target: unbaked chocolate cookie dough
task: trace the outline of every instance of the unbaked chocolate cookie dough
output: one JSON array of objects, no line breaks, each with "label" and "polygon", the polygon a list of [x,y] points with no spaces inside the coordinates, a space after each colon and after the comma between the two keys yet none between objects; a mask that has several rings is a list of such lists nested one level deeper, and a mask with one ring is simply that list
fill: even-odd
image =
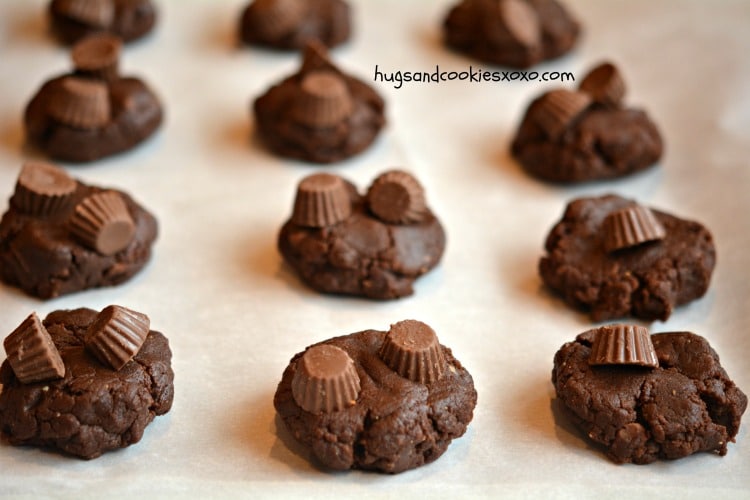
[{"label": "unbaked chocolate cookie dough", "polygon": [[652,167],[661,157],[663,150],[662,139],[656,126],[644,111],[625,107],[622,102],[625,92],[624,82],[617,68],[609,63],[603,63],[592,70],[582,81],[578,91],[560,88],[547,92],[532,102],[528,108],[511,147],[512,154],[529,174],[546,181],[570,183],[620,177]]},{"label": "unbaked chocolate cookie dough", "polygon": [[324,47],[318,42],[311,42],[306,45],[301,70],[270,88],[267,92],[255,100],[253,110],[259,135],[269,148],[278,155],[318,163],[328,163],[340,161],[360,153],[372,143],[385,123],[383,100],[373,89],[363,82],[344,73],[329,60]]},{"label": "unbaked chocolate cookie dough", "polygon": [[24,121],[28,141],[55,159],[73,162],[88,162],[128,150],[152,135],[161,124],[163,116],[162,108],[156,96],[140,79],[120,76],[118,70],[121,41],[112,35],[101,34],[88,37],[77,43],[72,50],[72,57],[75,69],[72,73],[56,77],[46,82],[34,96],[25,110]]},{"label": "unbaked chocolate cookie dough", "polygon": [[285,260],[309,286],[321,292],[362,296],[374,299],[393,299],[413,294],[413,281],[437,265],[443,254],[446,238],[441,224],[427,207],[423,189],[416,179],[404,171],[394,170],[380,175],[373,183],[364,197],[359,194],[354,186],[340,177],[329,174],[314,174],[302,180],[298,187],[292,216],[281,229],[278,240],[278,247]]},{"label": "unbaked chocolate cookie dough", "polygon": [[634,201],[614,195],[577,199],[568,204],[562,219],[551,230],[544,245],[547,253],[539,262],[539,269],[543,282],[573,307],[589,312],[594,321],[630,316],[647,320],[667,320],[675,306],[687,303],[704,295],[707,291],[716,259],[716,253],[711,233],[699,223],[683,219],[639,205]]},{"label": "unbaked chocolate cookie dough", "polygon": [[89,35],[97,33],[106,33],[114,35],[127,42],[135,40],[142,37],[151,31],[156,22],[156,10],[151,0],[52,0],[49,6],[52,30],[64,43],[72,44]]},{"label": "unbaked chocolate cookie dough", "polygon": [[369,330],[331,339],[309,347],[292,358],[282,377],[274,398],[274,406],[292,435],[309,448],[315,459],[327,467],[335,470],[358,469],[397,473],[432,462],[443,454],[453,439],[463,435],[472,418],[477,399],[472,377],[453,355],[450,349],[440,345],[434,331],[426,324],[412,319],[393,324],[388,332]]},{"label": "unbaked chocolate cookie dough", "polygon": [[28,294],[44,299],[90,288],[117,285],[129,279],[147,263],[151,254],[151,247],[157,236],[157,220],[124,192],[86,185],[72,178],[63,170],[52,165],[38,162],[28,162],[23,166],[7,211],[0,221],[0,277],[6,284],[19,287]]},{"label": "unbaked chocolate cookie dough", "polygon": [[579,334],[575,341],[565,344],[555,355],[552,379],[559,402],[566,414],[589,439],[605,448],[607,456],[616,463],[646,464],[661,459],[677,459],[699,452],[711,452],[723,456],[738,433],[741,417],[747,406],[747,397],[729,378],[719,361],[719,357],[703,337],[687,332],[673,332],[649,335],[646,328],[630,325],[609,325]]},{"label": "unbaked chocolate cookie dough", "polygon": [[342,0],[254,0],[243,10],[240,20],[240,38],[246,44],[263,46],[276,49],[288,50],[301,49],[308,40],[317,40],[327,47],[333,47],[347,41],[351,32],[351,14],[349,4]]},{"label": "unbaked chocolate cookie dough", "polygon": [[563,5],[555,0],[462,0],[450,10],[443,24],[446,45],[482,61],[517,68],[527,68],[543,61],[556,58],[571,50],[577,40],[580,30],[579,24]]},{"label": "unbaked chocolate cookie dough", "polygon": [[43,322],[33,313],[3,341],[7,356],[0,369],[0,433],[12,445],[50,448],[85,459],[95,458],[107,451],[126,447],[139,441],[146,427],[155,417],[170,411],[174,395],[170,348],[167,340],[161,333],[151,330],[149,318],[144,314],[118,306],[109,306],[99,313],[89,309],[63,310],[50,313]]}]

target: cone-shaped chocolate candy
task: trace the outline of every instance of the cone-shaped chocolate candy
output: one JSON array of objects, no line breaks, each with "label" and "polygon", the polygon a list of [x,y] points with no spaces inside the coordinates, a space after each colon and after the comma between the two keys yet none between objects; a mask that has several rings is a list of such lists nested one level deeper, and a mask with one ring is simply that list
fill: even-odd
[{"label": "cone-shaped chocolate candy", "polygon": [[252,20],[253,29],[257,31],[260,36],[270,39],[275,39],[287,35],[296,29],[305,16],[305,0],[255,0],[249,7],[249,15]]},{"label": "cone-shaped chocolate candy", "polygon": [[433,382],[439,379],[445,370],[446,361],[435,332],[427,324],[414,320],[405,320],[393,325],[386,335],[380,350],[380,357],[389,367],[403,377],[415,382],[425,384]]},{"label": "cone-shaped chocolate candy", "polygon": [[625,83],[619,71],[615,65],[611,63],[602,63],[589,72],[579,86],[580,91],[587,93],[595,101],[607,105],[616,106],[621,103],[626,91]]},{"label": "cone-shaped chocolate candy", "polygon": [[325,70],[340,74],[340,71],[330,58],[328,52],[327,47],[317,39],[313,38],[306,41],[303,51],[303,59],[302,66],[300,70],[301,74],[305,75],[312,72]]},{"label": "cone-shaped chocolate candy", "polygon": [[77,186],[77,182],[62,169],[48,163],[37,161],[31,161],[24,164],[18,177],[13,198],[13,202],[22,212],[30,215],[42,217],[52,215],[66,208]]},{"label": "cone-shaped chocolate candy", "polygon": [[24,384],[62,378],[65,374],[65,367],[58,351],[46,329],[36,314],[32,313],[4,341],[4,347],[7,355],[7,359],[17,378]]},{"label": "cone-shaped chocolate candy", "polygon": [[59,0],[57,6],[58,10],[70,18],[83,24],[88,25],[93,27],[104,28],[111,26],[114,20],[116,11],[114,0]]},{"label": "cone-shaped chocolate candy", "polygon": [[650,209],[639,205],[634,205],[608,214],[602,224],[602,230],[604,234],[604,244],[606,252],[611,252],[639,245],[647,242],[661,240],[667,235],[665,229]]},{"label": "cone-shaped chocolate candy", "polygon": [[589,365],[631,365],[649,367],[659,367],[659,362],[647,328],[636,325],[616,324],[598,328],[594,337],[589,358]]},{"label": "cone-shaped chocolate candy", "polygon": [[51,116],[62,123],[76,128],[89,129],[99,128],[107,124],[111,117],[111,110],[107,86],[103,82],[77,77],[66,77],[61,83],[57,93],[54,98],[50,100],[48,111]]},{"label": "cone-shaped chocolate candy", "polygon": [[352,360],[346,352],[338,347],[326,344],[309,347],[297,363],[291,386],[294,399],[300,407],[311,413],[334,412],[355,404],[360,392],[360,380]]},{"label": "cone-shaped chocolate candy", "polygon": [[76,71],[83,75],[108,81],[116,79],[118,74],[118,66],[120,53],[122,46],[122,42],[120,38],[106,33],[100,33],[88,36],[75,44],[72,50],[72,58]]},{"label": "cone-shaped chocolate candy", "polygon": [[562,89],[557,89],[551,91],[544,95],[537,109],[536,120],[540,127],[542,127],[549,137],[554,140],[561,136],[575,119],[579,115],[591,104],[591,97],[584,93]]},{"label": "cone-shaped chocolate candy", "polygon": [[312,72],[303,77],[300,87],[300,93],[295,102],[291,112],[295,121],[314,128],[330,127],[339,123],[351,115],[353,108],[353,101],[345,81],[339,74],[324,70]]},{"label": "cone-shaped chocolate candy", "polygon": [[86,348],[104,364],[118,371],[136,355],[147,337],[150,330],[150,321],[147,315],[116,305],[110,305],[101,311],[95,320],[89,327],[86,333],[85,342]]},{"label": "cone-shaped chocolate candy", "polygon": [[126,205],[120,194],[114,191],[104,191],[89,196],[78,204],[70,221],[70,226],[72,233],[90,248],[104,255],[112,255],[126,248],[132,240],[135,234],[135,225]]},{"label": "cone-shaped chocolate candy", "polygon": [[367,200],[369,208],[377,217],[386,222],[399,224],[419,222],[424,219],[427,209],[423,187],[410,173],[398,170],[393,170],[384,173],[376,178],[367,193]]},{"label": "cone-shaped chocolate candy", "polygon": [[348,218],[351,213],[351,199],[346,184],[342,178],[331,174],[321,173],[309,176],[302,180],[298,187],[293,210],[292,221],[298,225],[316,228],[321,228],[334,225]]}]

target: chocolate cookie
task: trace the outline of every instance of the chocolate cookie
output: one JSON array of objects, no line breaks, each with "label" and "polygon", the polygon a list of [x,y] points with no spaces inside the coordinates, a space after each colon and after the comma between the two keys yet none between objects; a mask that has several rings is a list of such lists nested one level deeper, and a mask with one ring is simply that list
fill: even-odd
[{"label": "chocolate cookie", "polygon": [[73,49],[72,56],[76,71],[48,80],[34,96],[25,110],[24,120],[28,141],[55,159],[73,162],[88,162],[128,150],[152,135],[161,124],[163,116],[161,105],[153,92],[140,79],[120,76],[117,70],[121,41],[109,35],[93,35],[78,43]]},{"label": "chocolate cookie", "polygon": [[[728,442],[733,442],[739,430],[741,417],[747,406],[747,397],[729,378],[719,361],[719,357],[704,338],[689,332],[670,332],[650,336],[658,363],[656,367],[623,363],[622,349],[612,349],[618,341],[625,341],[628,333],[642,328],[626,325],[611,325],[579,334],[575,341],[566,344],[555,354],[552,378],[558,400],[568,416],[591,440],[605,448],[607,456],[615,462],[645,464],[661,459],[675,459],[705,451],[726,455]],[[594,361],[595,352],[608,349],[612,353]]]},{"label": "chocolate cookie", "polygon": [[708,230],[700,224],[641,206],[635,202],[615,195],[607,195],[602,197],[577,199],[569,203],[561,220],[552,229],[544,245],[548,254],[540,259],[539,271],[544,282],[572,306],[589,312],[594,321],[629,316],[650,320],[667,320],[675,306],[687,303],[704,295],[707,290],[716,259],[716,253],[712,237]]},{"label": "chocolate cookie", "polygon": [[312,346],[294,356],[285,371],[274,398],[274,406],[292,435],[309,448],[315,458],[326,467],[339,470],[358,469],[397,473],[432,462],[443,454],[452,440],[463,435],[472,418],[477,396],[471,375],[453,356],[451,350],[439,344],[434,331],[422,322],[407,320],[392,325],[389,332],[370,330],[334,338]]},{"label": "chocolate cookie", "polygon": [[255,100],[253,108],[259,135],[269,148],[279,155],[317,163],[327,163],[339,161],[360,153],[372,143],[385,123],[383,101],[374,90],[363,82],[342,72],[328,58],[324,47],[317,42],[307,44],[301,69],[296,73],[270,88],[267,92]]},{"label": "chocolate cookie", "polygon": [[116,36],[127,42],[140,38],[150,32],[156,23],[156,10],[151,0],[52,0],[49,6],[52,30],[64,43],[72,44],[89,35],[97,33],[108,33]]},{"label": "chocolate cookie", "polygon": [[512,154],[529,174],[547,181],[569,183],[621,177],[653,166],[661,157],[664,144],[657,128],[644,111],[625,108],[621,103],[626,89],[617,67],[605,62],[591,71],[582,82],[578,91],[559,89],[550,91],[533,101],[527,110],[511,147]]},{"label": "chocolate cookie", "polygon": [[412,294],[414,280],[437,265],[445,248],[445,233],[439,221],[427,207],[421,185],[408,173],[401,171],[391,171],[383,174],[374,181],[366,197],[360,196],[354,186],[340,177],[328,174],[318,174],[307,177],[299,184],[292,217],[282,227],[278,240],[278,247],[283,257],[307,284],[320,292],[363,296],[374,299],[393,299]]},{"label": "chocolate cookie", "polygon": [[[0,369],[0,431],[10,444],[51,448],[86,459],[96,458],[106,451],[126,447],[141,440],[145,428],[155,417],[170,411],[174,395],[170,348],[167,340],[161,333],[150,330],[147,316],[118,306],[109,306],[100,313],[89,309],[63,310],[50,313],[42,323],[33,313],[4,342],[8,357]],[[58,369],[41,370],[44,365]]]},{"label": "chocolate cookie", "polygon": [[333,47],[347,41],[351,32],[351,14],[349,4],[342,0],[254,0],[243,10],[240,21],[240,38],[244,43],[285,50],[304,48],[306,42],[312,39],[317,40],[327,47]]},{"label": "chocolate cookie", "polygon": [[556,58],[571,50],[577,40],[580,30],[579,24],[569,12],[556,0],[462,0],[450,10],[443,24],[446,45],[482,61],[517,68],[527,68],[543,61]]},{"label": "chocolate cookie", "polygon": [[44,299],[90,288],[117,285],[127,280],[139,271],[150,258],[152,245],[157,235],[157,223],[154,217],[124,192],[87,185],[71,178],[61,169],[45,163],[31,162],[24,165],[9,204],[9,208],[0,221],[0,277],[6,284],[19,287],[28,294]]}]

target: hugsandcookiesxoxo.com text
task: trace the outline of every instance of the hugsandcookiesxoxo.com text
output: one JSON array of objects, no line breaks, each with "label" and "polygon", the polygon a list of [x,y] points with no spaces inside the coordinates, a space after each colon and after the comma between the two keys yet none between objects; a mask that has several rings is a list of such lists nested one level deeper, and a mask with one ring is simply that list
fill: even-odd
[{"label": "hugsandcookiesxoxo.com text", "polygon": [[373,82],[392,82],[395,89],[400,89],[404,83],[437,83],[453,81],[466,81],[474,83],[519,82],[532,82],[575,81],[575,76],[570,72],[555,72],[520,71],[514,70],[508,71],[477,69],[470,65],[468,69],[461,71],[449,71],[441,70],[437,64],[434,71],[382,71],[377,64],[375,68]]}]

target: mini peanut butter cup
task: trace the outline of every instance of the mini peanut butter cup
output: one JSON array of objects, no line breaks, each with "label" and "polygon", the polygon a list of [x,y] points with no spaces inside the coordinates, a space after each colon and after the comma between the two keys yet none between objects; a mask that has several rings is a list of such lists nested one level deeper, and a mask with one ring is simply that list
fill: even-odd
[{"label": "mini peanut butter cup", "polygon": [[323,344],[309,348],[297,362],[291,385],[293,398],[301,408],[310,413],[331,413],[355,404],[360,392],[360,380],[351,358],[344,350],[332,345]]},{"label": "mini peanut butter cup", "polygon": [[84,244],[90,248],[104,255],[112,255],[126,248],[134,238],[135,232],[135,225],[126,205],[120,194],[114,191],[103,191],[89,196],[84,199],[76,206],[70,221],[71,232]]},{"label": "mini peanut butter cup", "polygon": [[102,127],[110,121],[111,111],[107,86],[103,82],[77,77],[66,77],[61,83],[57,93],[50,101],[48,110],[51,116],[60,122],[75,128],[90,129]]},{"label": "mini peanut butter cup", "polygon": [[604,247],[607,252],[613,252],[621,249],[633,247],[648,242],[662,240],[666,235],[666,231],[651,210],[646,207],[638,205],[634,205],[613,212],[607,215],[602,224],[602,230],[604,237]]},{"label": "mini peanut butter cup", "polygon": [[589,361],[589,365],[630,365],[648,367],[658,367],[659,363],[648,329],[637,325],[617,324],[600,327],[595,330],[595,335],[593,339]]},{"label": "mini peanut butter cup", "polygon": [[88,25],[93,27],[104,28],[111,26],[114,20],[116,8],[114,0],[60,0],[58,4],[58,10],[70,18],[83,24]]},{"label": "mini peanut butter cup", "polygon": [[591,97],[582,92],[571,91],[566,89],[557,89],[549,92],[543,97],[537,110],[536,120],[540,127],[542,127],[549,137],[554,140],[560,137],[580,114],[591,104]]},{"label": "mini peanut butter cup", "polygon": [[295,101],[291,111],[294,120],[309,127],[320,128],[334,126],[350,116],[353,110],[353,101],[345,80],[338,74],[330,71],[323,70],[310,73],[304,76],[301,82],[299,95]]},{"label": "mini peanut butter cup", "polygon": [[22,212],[30,215],[43,217],[55,214],[66,208],[70,202],[71,197],[77,188],[77,182],[62,169],[48,163],[37,161],[31,161],[24,164],[18,177],[13,198],[13,202]]},{"label": "mini peanut butter cup", "polygon": [[85,347],[103,363],[118,371],[130,361],[139,351],[150,331],[150,320],[147,315],[116,305],[109,305],[99,313],[94,321],[88,328],[85,335]]},{"label": "mini peanut butter cup", "polygon": [[607,105],[614,106],[619,105],[624,97],[626,90],[625,84],[620,72],[614,64],[610,63],[602,63],[590,71],[585,77],[579,86],[579,90],[588,94],[596,102]]},{"label": "mini peanut butter cup", "polygon": [[427,324],[414,320],[406,320],[392,325],[384,340],[379,353],[380,357],[386,365],[403,377],[418,383],[427,384],[438,380],[445,371],[446,362],[435,332]]},{"label": "mini peanut butter cup", "polygon": [[340,177],[325,173],[311,175],[303,179],[298,186],[293,210],[292,221],[296,224],[307,227],[320,228],[332,226],[348,218],[351,214],[351,198],[344,180]]},{"label": "mini peanut butter cup", "polygon": [[393,170],[384,173],[377,177],[373,182],[367,193],[367,200],[369,208],[377,217],[386,222],[398,224],[413,223],[423,220],[427,212],[424,190],[420,183],[409,173],[398,170]]},{"label": "mini peanut butter cup", "polygon": [[276,39],[284,36],[295,30],[303,19],[305,15],[305,0],[256,0],[249,6],[249,14],[254,29],[261,36],[268,39]]},{"label": "mini peanut butter cup", "polygon": [[72,50],[72,58],[76,71],[80,74],[107,81],[111,81],[117,78],[118,72],[118,66],[122,43],[121,39],[115,36],[104,33],[99,33],[88,36],[75,44]]},{"label": "mini peanut butter cup", "polygon": [[536,12],[529,2],[522,0],[501,0],[499,6],[500,19],[502,23],[506,28],[513,39],[525,47],[534,47],[540,45],[542,38],[542,33],[539,18]]},{"label": "mini peanut butter cup", "polygon": [[60,355],[49,334],[36,313],[32,313],[4,340],[4,346],[9,364],[19,381],[25,384],[62,378],[65,374],[65,367]]}]

